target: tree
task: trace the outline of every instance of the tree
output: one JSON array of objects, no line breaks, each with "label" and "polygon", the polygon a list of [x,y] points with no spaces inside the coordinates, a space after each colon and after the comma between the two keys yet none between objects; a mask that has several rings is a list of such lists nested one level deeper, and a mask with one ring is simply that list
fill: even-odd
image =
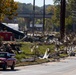
[{"label": "tree", "polygon": [[18,7],[17,4],[18,3],[13,1],[15,0],[0,0],[0,21],[1,23],[4,19],[5,18],[11,19],[15,16],[17,15],[16,11]]},{"label": "tree", "polygon": [[[75,18],[76,14],[76,12],[72,12],[75,11],[76,11],[76,7],[75,3],[76,5],[76,0],[66,0],[66,13],[65,20],[66,32],[68,32],[73,30],[73,26],[72,26],[75,21],[76,23],[76,20],[72,18]],[[54,4],[55,4],[57,8],[58,4],[57,6],[58,3],[59,5],[61,0],[54,0]],[[59,11],[59,10],[60,9],[56,10]],[[57,13],[57,12],[56,11],[56,13]],[[60,13],[59,12],[59,14],[60,14]]]},{"label": "tree", "polygon": [[71,10],[71,12],[73,23],[76,23],[76,0],[69,0],[69,5],[68,5]]},{"label": "tree", "polygon": [[[46,31],[49,31],[53,29],[53,25],[52,18],[52,14],[51,17],[47,19],[46,17],[45,21],[45,25]],[[46,9],[46,13],[49,14],[47,13],[54,14],[55,7],[53,6],[48,6]]]},{"label": "tree", "polygon": [[[47,12],[52,13],[53,14],[51,18],[50,20],[49,18],[50,22],[50,26],[53,27],[53,30],[57,30],[58,32],[59,28],[59,24],[60,25],[59,21],[60,17],[60,8],[59,10],[60,6],[61,5],[53,5],[55,6],[51,6],[47,8]],[[49,23],[48,21],[47,23]]]}]

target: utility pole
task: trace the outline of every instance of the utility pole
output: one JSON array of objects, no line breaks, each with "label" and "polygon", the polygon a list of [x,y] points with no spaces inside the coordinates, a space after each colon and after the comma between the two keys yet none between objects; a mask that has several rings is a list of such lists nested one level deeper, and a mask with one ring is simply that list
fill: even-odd
[{"label": "utility pole", "polygon": [[44,36],[45,26],[45,0],[43,0],[43,34]]},{"label": "utility pole", "polygon": [[35,17],[35,0],[33,0],[33,20],[32,27],[33,37],[34,35],[34,29]]},{"label": "utility pole", "polygon": [[65,36],[65,12],[66,4],[66,0],[61,0],[61,6],[60,19],[60,34],[61,40],[63,40]]}]

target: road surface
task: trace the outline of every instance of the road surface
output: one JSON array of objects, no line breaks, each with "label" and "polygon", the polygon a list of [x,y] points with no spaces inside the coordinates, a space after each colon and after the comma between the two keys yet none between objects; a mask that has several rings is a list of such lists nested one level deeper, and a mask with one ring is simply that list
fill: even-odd
[{"label": "road surface", "polygon": [[7,71],[4,71],[0,70],[0,75],[76,75],[76,57],[69,57],[64,60],[59,61],[61,62],[51,62],[37,65],[33,65],[20,67],[16,67],[14,72],[13,70],[12,72],[9,68]]}]

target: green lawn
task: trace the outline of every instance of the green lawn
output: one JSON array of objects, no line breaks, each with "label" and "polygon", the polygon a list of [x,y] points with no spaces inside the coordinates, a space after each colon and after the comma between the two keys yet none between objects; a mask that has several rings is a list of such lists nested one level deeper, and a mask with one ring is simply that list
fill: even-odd
[{"label": "green lawn", "polygon": [[[20,49],[22,50],[22,53],[18,54],[19,53],[16,53],[16,57],[18,61],[17,62],[17,66],[21,65],[19,66],[24,65],[37,64],[39,63],[48,62],[48,60],[55,59],[53,57],[47,60],[47,59],[42,60],[44,59],[37,59],[33,62],[21,62],[21,59],[30,58],[34,57],[38,55],[41,56],[39,55],[44,55],[45,52],[48,47],[50,49],[49,53],[50,51],[50,55],[51,54],[55,53],[55,45],[53,44],[43,44],[45,43],[40,44],[36,43],[24,42],[18,42],[23,45],[21,47]],[[60,54],[59,58],[62,58],[67,56],[67,54]],[[31,53],[31,48],[34,46],[38,46],[38,48],[34,48],[34,49]],[[60,48],[63,49],[63,47]]]},{"label": "green lawn", "polygon": [[[19,60],[23,58],[26,58],[33,57],[33,54],[34,56],[36,51],[36,54],[43,55],[44,55],[45,52],[47,48],[49,48],[51,53],[54,52],[54,47],[56,47],[52,44],[53,45],[47,45],[43,44],[39,45],[36,43],[23,42],[19,42],[23,45],[22,46],[20,49],[22,50],[22,53],[20,54],[17,53],[16,56],[17,59]],[[33,52],[31,52],[32,45],[33,46],[35,46],[33,45],[38,46],[38,48],[34,48]]]}]

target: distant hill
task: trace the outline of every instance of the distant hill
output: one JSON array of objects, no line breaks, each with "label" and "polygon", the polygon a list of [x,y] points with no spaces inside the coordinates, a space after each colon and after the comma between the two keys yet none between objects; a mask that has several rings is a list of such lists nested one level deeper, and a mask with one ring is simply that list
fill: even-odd
[{"label": "distant hill", "polygon": [[[18,3],[18,8],[17,12],[24,13],[33,13],[33,5],[31,3],[25,4],[27,3]],[[35,13],[40,14],[44,13],[43,12],[43,5],[42,7],[36,6],[35,7]],[[54,6],[52,5],[48,4],[50,5],[45,5],[45,8],[48,8],[48,6]]]}]

